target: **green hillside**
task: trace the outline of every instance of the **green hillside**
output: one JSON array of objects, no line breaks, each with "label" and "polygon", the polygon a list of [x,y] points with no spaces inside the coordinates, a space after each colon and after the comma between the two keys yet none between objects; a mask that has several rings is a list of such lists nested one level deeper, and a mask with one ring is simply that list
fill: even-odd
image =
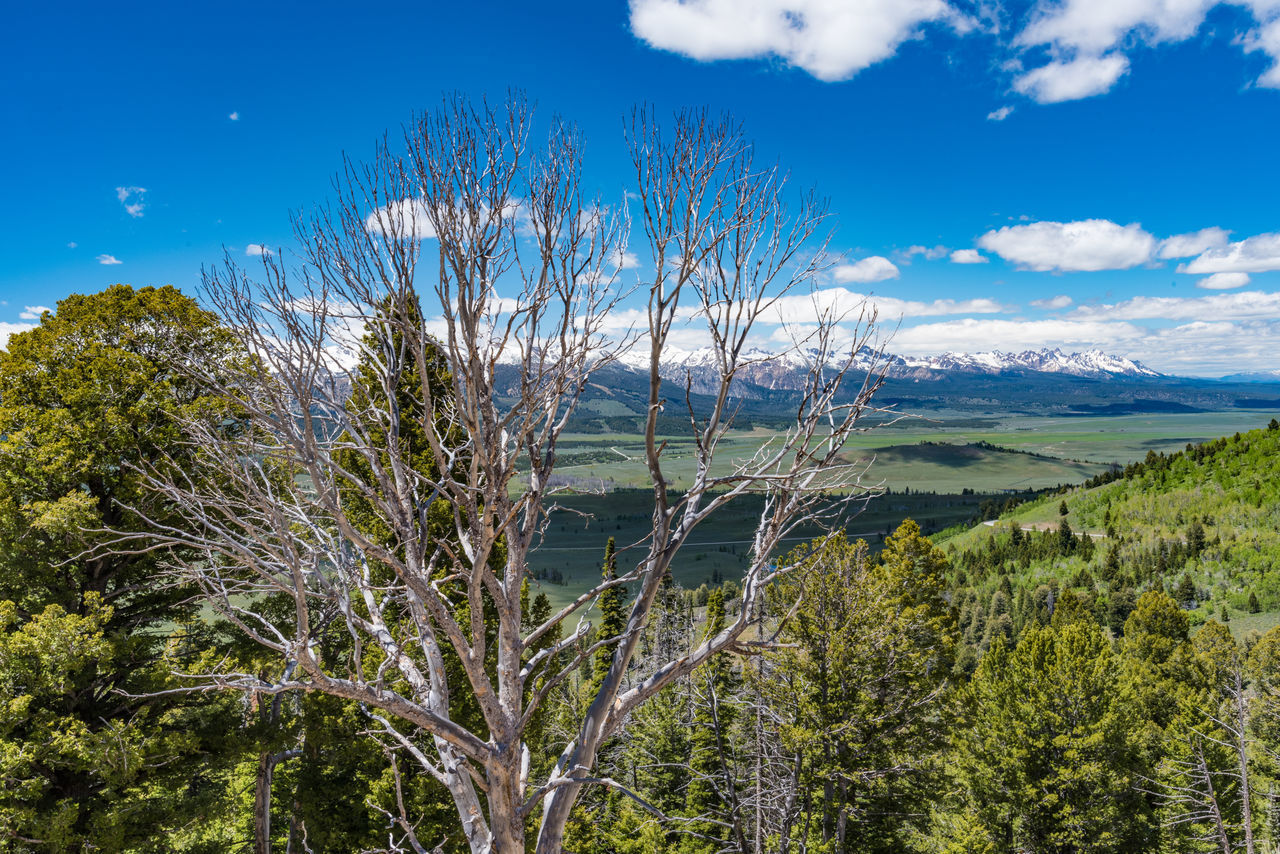
[{"label": "green hillside", "polygon": [[1119,631],[1141,592],[1162,589],[1186,608],[1193,623],[1226,617],[1235,632],[1268,628],[1280,620],[1280,547],[1280,424],[1273,419],[1268,427],[1207,442],[1167,455],[1153,452],[1121,471],[1097,476],[1080,487],[1021,506],[996,521],[940,540],[952,561],[952,586],[966,639],[984,649],[995,633],[1016,637],[1030,620],[1044,621],[1051,600],[1068,589],[1084,595],[1101,621]]}]

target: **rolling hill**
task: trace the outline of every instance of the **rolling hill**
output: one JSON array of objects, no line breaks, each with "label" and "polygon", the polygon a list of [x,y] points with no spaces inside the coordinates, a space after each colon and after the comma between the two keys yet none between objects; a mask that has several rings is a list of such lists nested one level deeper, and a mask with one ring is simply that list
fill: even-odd
[{"label": "rolling hill", "polygon": [[1237,632],[1273,625],[1280,616],[1280,424],[1273,419],[1267,427],[1207,442],[1167,455],[1153,452],[1119,472],[1101,474],[1079,487],[1022,506],[995,521],[939,540],[952,559],[952,588],[967,640],[981,647],[998,632],[1015,636],[1028,620],[1040,619],[1068,589],[1081,596],[1113,630],[1119,632],[1137,596],[1149,589],[1165,590],[1188,611],[1193,623],[1226,618]]}]

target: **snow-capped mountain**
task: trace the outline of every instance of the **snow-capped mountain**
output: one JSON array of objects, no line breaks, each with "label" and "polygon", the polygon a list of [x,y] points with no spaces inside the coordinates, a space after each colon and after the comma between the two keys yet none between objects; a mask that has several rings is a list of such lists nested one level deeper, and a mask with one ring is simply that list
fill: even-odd
[{"label": "snow-capped mountain", "polygon": [[1110,355],[1096,349],[1067,354],[1060,349],[1045,349],[1010,354],[998,350],[976,353],[947,353],[932,357],[903,359],[906,364],[913,367],[926,367],[934,370],[997,373],[1012,371],[1030,371],[1044,373],[1057,373],[1089,377],[1118,376],[1159,378],[1160,373],[1128,358]]},{"label": "snow-capped mountain", "polygon": [[[885,354],[881,359],[891,377],[914,379],[939,379],[950,374],[1000,374],[1030,372],[1097,378],[1118,377],[1157,378],[1163,375],[1131,359],[1107,354],[1095,349],[1067,354],[1060,349],[1046,349],[1009,353],[996,350],[977,353],[948,353],[926,357],[907,357]],[[743,355],[738,372],[740,378],[768,390],[799,389],[818,355],[813,351],[793,350],[778,354],[754,348]],[[661,361],[660,370],[665,379],[683,383],[687,376],[693,380],[694,391],[701,391],[718,377],[717,356],[712,347],[671,352]],[[633,370],[648,370],[648,353],[634,349],[623,356],[622,363]],[[874,351],[865,349],[858,353],[853,368],[865,370],[877,361]]]}]

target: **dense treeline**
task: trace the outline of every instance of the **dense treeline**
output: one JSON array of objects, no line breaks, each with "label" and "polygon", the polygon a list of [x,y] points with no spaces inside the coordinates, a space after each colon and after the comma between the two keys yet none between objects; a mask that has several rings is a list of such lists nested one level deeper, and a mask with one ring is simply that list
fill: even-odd
[{"label": "dense treeline", "polygon": [[[1280,628],[1238,644],[1223,625],[1211,619],[1193,633],[1187,610],[1161,591],[1143,592],[1115,632],[1105,625],[1088,595],[1052,587],[1029,597],[1029,614],[1015,626],[1008,610],[1008,578],[995,595],[994,630],[974,634],[947,601],[948,558],[907,522],[875,559],[862,543],[829,542],[789,580],[810,593],[778,633],[779,645],[672,689],[669,701],[633,722],[610,756],[610,774],[636,798],[606,791],[583,806],[581,851],[812,851],[1083,852],[1268,850],[1280,837],[1280,798],[1275,787],[1276,654]],[[713,598],[707,613],[713,630],[721,602]],[[685,631],[695,631],[695,615],[683,614]]]},{"label": "dense treeline", "polygon": [[[1261,852],[1280,845],[1280,630],[1231,633],[1224,623],[1280,606],[1274,562],[1280,555],[1280,423],[1147,460],[1074,490],[1005,509],[1004,520],[934,545],[913,521],[902,524],[875,554],[862,541],[818,540],[785,557],[793,572],[774,581],[735,650],[670,683],[611,734],[569,824],[565,848],[577,852],[988,852]],[[183,417],[219,415],[235,430],[235,401],[210,397],[172,368],[177,353],[234,372],[238,358],[213,318],[172,289],[115,287],[99,295],[67,299],[33,331],[13,336],[0,368],[0,850],[43,852],[391,851],[411,834],[446,852],[468,850],[450,795],[413,757],[424,734],[354,701],[313,693],[184,692],[194,671],[267,672],[281,664],[193,605],[190,581],[169,569],[177,556],[160,550],[102,550],[108,531],[144,534],[150,525],[180,525],[170,508],[143,489],[147,470],[195,465],[177,430]],[[530,723],[529,766],[550,769],[609,668],[634,592],[619,584],[597,596],[592,628],[576,638],[546,634],[523,661],[551,659],[569,668],[567,679],[530,685],[549,697]],[[741,614],[741,589],[731,581],[690,592],[666,579],[630,669],[640,678]],[[321,622],[310,642],[331,667],[379,666],[337,622]],[[545,622],[552,606],[526,581],[521,605],[529,628]],[[449,699],[452,718],[482,729],[476,698],[461,691]],[[341,499],[369,538],[384,535],[353,494]],[[619,578],[619,556],[611,540],[602,555],[602,580]],[[404,375],[401,404],[408,409],[424,377]],[[288,598],[263,596],[262,614],[294,606]],[[492,602],[480,601],[475,625],[489,632]],[[427,440],[411,433],[398,437],[411,457]],[[351,386],[356,407],[370,378],[357,370]],[[423,525],[436,526],[448,506],[428,506]]]}]

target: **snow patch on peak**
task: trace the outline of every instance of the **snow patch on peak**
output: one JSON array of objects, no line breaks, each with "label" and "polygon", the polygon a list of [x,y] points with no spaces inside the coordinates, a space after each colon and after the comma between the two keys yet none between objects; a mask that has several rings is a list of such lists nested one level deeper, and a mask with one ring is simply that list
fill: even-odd
[{"label": "snow patch on peak", "polygon": [[[1156,378],[1162,375],[1137,361],[1124,357],[1111,355],[1097,349],[1068,353],[1059,348],[1010,352],[995,350],[972,353],[947,352],[936,356],[905,356],[881,355],[867,347],[855,355],[853,367],[865,369],[875,364],[887,364],[890,374],[915,371],[994,373],[1025,371],[1089,377],[1119,376]],[[767,371],[774,379],[766,385],[778,385],[781,373],[806,371],[814,366],[820,355],[814,350],[791,349],[776,353],[754,347],[740,355],[739,366],[756,381],[756,374]],[[718,358],[713,348],[703,347],[688,351],[669,349],[664,355],[660,364],[661,375],[672,378],[689,374],[701,374],[718,369]],[[634,348],[620,358],[623,364],[634,369],[648,371],[649,353],[646,348]]]}]

